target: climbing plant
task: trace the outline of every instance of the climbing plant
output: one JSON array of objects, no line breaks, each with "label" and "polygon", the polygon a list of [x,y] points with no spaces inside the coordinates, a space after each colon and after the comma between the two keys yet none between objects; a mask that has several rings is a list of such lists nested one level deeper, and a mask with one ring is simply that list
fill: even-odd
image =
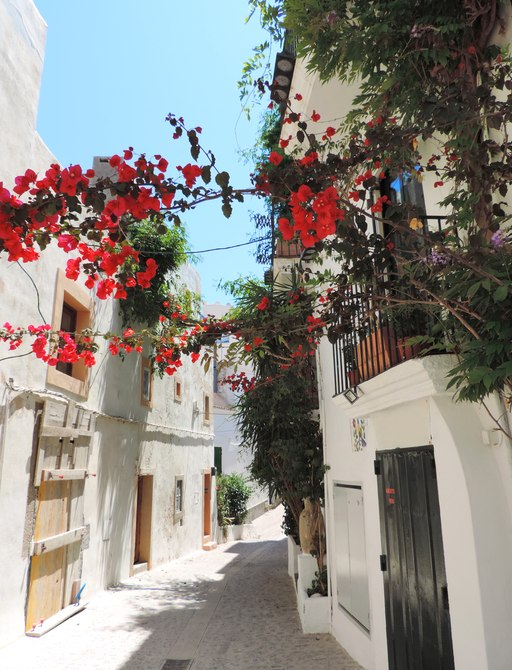
[{"label": "climbing plant", "polygon": [[157,270],[149,287],[143,288],[138,285],[126,288],[126,297],[119,301],[124,326],[142,323],[151,328],[157,325],[161,315],[165,314],[172,302],[184,303],[184,308],[189,312],[192,308],[190,291],[180,286],[177,271],[188,259],[185,252],[189,250],[185,234],[181,226],[163,227],[159,230],[150,222],[140,221],[127,227],[127,240],[140,253],[139,271],[145,271],[145,259],[152,258],[157,262]]},{"label": "climbing plant", "polygon": [[[285,114],[279,146],[271,150],[246,188],[234,189],[228,174],[217,167],[215,157],[200,145],[201,127],[190,128],[172,114],[168,118],[174,137],[187,140],[193,162],[176,167],[176,176],[169,176],[167,159],[134,154],[131,149],[110,159],[117,178],[91,181],[93,175],[76,167],[51,166],[43,176],[28,170],[16,180],[13,190],[0,189],[0,251],[12,261],[34,262],[49,244],[56,244],[71,256],[65,273],[73,280],[81,276],[99,299],[113,297],[123,301],[132,287],[149,288],[159,269],[155,258],[144,258],[128,237],[133,221],[145,221],[161,235],[161,225],[179,225],[182,214],[206,201],[218,199],[225,217],[247,194],[271,198],[280,207],[278,224],[283,240],[296,239],[333,263],[312,277],[308,316],[296,328],[306,334],[312,326],[316,335],[325,330],[332,340],[353,326],[352,286],[360,286],[368,305],[367,323],[377,311],[394,312],[411,306],[423,311],[436,323],[430,344],[450,350],[459,358],[450,375],[458,397],[482,401],[491,390],[510,397],[510,331],[512,256],[508,227],[510,218],[507,200],[512,166],[512,147],[507,130],[512,119],[510,57],[490,41],[504,26],[499,3],[462,0],[440,7],[434,2],[288,2],[273,5],[286,9],[285,19],[278,10],[278,21],[296,29],[299,46],[322,75],[352,78],[360,83],[354,111],[347,123],[324,123],[318,110],[306,119],[291,107]],[[48,326],[4,324],[0,336],[13,351],[28,339],[35,354],[49,364],[81,358],[92,366],[98,338],[107,338],[111,354],[140,348],[143,336],[152,339],[155,365],[164,373],[173,374],[185,354],[207,365],[211,357],[206,346],[228,331],[238,336],[242,355],[258,350],[262,358],[280,349],[284,364],[298,367],[301,357],[287,344],[289,308],[267,315],[262,296],[262,319],[244,313],[230,320],[195,319],[181,306],[163,306],[155,331],[127,329],[121,334],[86,332],[71,341]],[[434,233],[427,231],[418,209],[392,201],[380,188],[387,179],[417,180],[433,172],[441,204],[447,208],[446,227]],[[385,232],[372,231],[372,215],[378,217]]]},{"label": "climbing plant", "polygon": [[224,379],[239,395],[236,407],[236,415],[243,446],[251,451],[252,459],[250,469],[252,478],[262,486],[269,488],[272,495],[282,499],[294,520],[294,528],[298,528],[299,516],[303,508],[303,497],[323,500],[323,480],[324,470],[321,431],[312,411],[318,406],[315,353],[317,342],[318,324],[310,321],[315,297],[306,293],[299,277],[295,273],[289,285],[265,285],[250,280],[240,283],[236,288],[234,316],[244,322],[260,322],[256,332],[266,332],[266,338],[256,337],[250,342],[235,341],[230,352],[231,360],[245,362],[255,373],[251,379],[245,372],[228,376]]}]

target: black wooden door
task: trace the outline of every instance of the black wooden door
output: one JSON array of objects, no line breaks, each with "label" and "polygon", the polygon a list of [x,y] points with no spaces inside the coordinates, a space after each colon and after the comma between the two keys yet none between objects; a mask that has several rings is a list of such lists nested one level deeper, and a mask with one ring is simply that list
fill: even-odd
[{"label": "black wooden door", "polygon": [[375,467],[378,476],[383,554],[381,560],[384,578],[389,665],[390,670],[450,670],[454,668],[448,597],[434,456],[432,447],[417,448],[378,452]]}]

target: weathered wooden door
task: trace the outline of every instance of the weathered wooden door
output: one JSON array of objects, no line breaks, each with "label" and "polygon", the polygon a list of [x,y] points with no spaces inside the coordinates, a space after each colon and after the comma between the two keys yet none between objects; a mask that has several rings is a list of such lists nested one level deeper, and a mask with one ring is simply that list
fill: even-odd
[{"label": "weathered wooden door", "polygon": [[431,446],[417,448],[378,452],[375,464],[379,482],[382,547],[381,565],[384,577],[389,666],[390,670],[454,670],[449,608],[434,454]]},{"label": "weathered wooden door", "polygon": [[210,540],[211,532],[211,472],[203,473],[203,542],[207,542]]},{"label": "weathered wooden door", "polygon": [[83,512],[83,495],[91,440],[94,430],[94,418],[90,412],[77,408],[73,402],[65,403],[46,401],[40,426],[34,484],[38,489],[34,534],[31,546],[31,559],[26,624],[26,632],[35,632],[47,620],[71,603],[73,585],[80,577],[80,563],[81,541],[85,531]]},{"label": "weathered wooden door", "polygon": [[152,523],[153,475],[144,475],[138,477],[137,484],[137,495],[136,508],[135,531],[134,556],[133,565],[146,564],[149,569],[151,566],[151,543]]}]

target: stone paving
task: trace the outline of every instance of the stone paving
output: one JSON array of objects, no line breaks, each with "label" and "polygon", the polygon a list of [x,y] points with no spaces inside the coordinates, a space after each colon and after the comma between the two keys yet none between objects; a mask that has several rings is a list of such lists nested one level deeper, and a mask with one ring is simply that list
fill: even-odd
[{"label": "stone paving", "polygon": [[302,635],[292,582],[287,574],[286,541],[280,530],[281,511],[277,508],[254,522],[258,540],[229,543],[209,552],[199,552],[128,580],[93,598],[85,610],[40,638],[23,638],[0,650],[0,670],[143,670],[289,670],[360,670],[360,666],[328,635]]}]

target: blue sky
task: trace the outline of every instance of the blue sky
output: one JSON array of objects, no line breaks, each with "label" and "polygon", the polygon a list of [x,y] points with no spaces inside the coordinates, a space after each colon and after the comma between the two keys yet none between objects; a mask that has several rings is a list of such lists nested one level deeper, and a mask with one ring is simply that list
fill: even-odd
[{"label": "blue sky", "polygon": [[[131,146],[138,152],[163,154],[173,166],[190,161],[186,143],[172,141],[170,127],[163,121],[169,111],[183,117],[187,125],[203,127],[202,144],[216,155],[218,167],[231,173],[234,186],[247,187],[251,168],[238,155],[240,150],[250,147],[257,132],[257,109],[250,124],[242,113],[236,85],[243,62],[249,58],[253,47],[266,39],[256,19],[244,24],[248,9],[244,0],[197,0],[192,3],[159,0],[35,0],[38,8],[48,25],[48,32],[37,130],[62,165],[78,163],[90,167],[93,155],[111,155]],[[261,211],[262,204],[253,198],[247,205],[238,206],[229,220],[223,218],[218,205],[201,208],[185,218],[192,249],[199,250],[247,242],[252,234],[248,211]],[[216,288],[219,281],[249,274],[261,276],[264,268],[254,263],[252,245],[243,248],[203,254],[197,268],[202,276],[203,294],[208,301],[227,301],[227,296]]]}]

